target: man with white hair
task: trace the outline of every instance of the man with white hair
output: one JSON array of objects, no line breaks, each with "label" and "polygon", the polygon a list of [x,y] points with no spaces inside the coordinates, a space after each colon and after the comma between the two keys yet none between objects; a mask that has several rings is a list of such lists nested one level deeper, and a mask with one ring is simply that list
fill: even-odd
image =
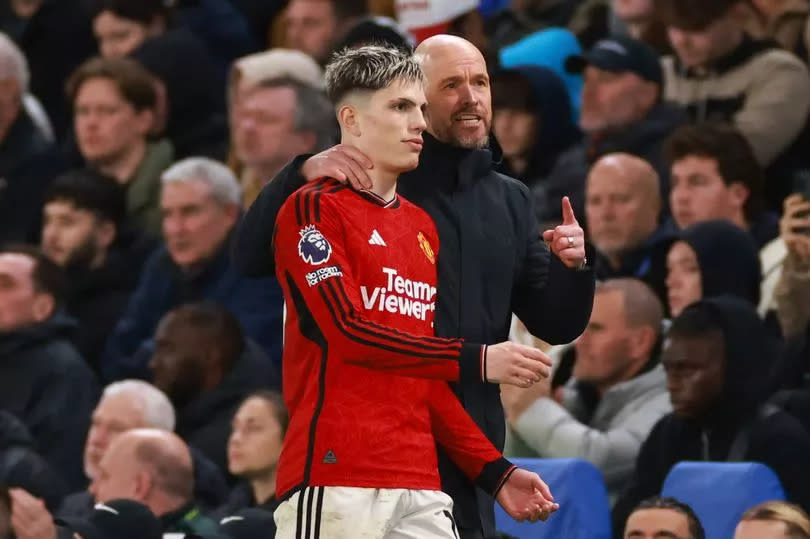
[{"label": "man with white hair", "polygon": [[[164,247],[156,250],[145,265],[140,283],[109,340],[101,365],[102,376],[109,381],[129,377],[149,378],[148,361],[152,354],[152,338],[161,318],[172,309],[184,303],[207,301],[219,304],[237,317],[246,335],[258,343],[269,355],[272,362],[280,362],[282,302],[281,291],[275,278],[250,279],[238,273],[229,256],[230,236],[240,216],[241,192],[236,178],[226,166],[207,158],[193,157],[182,160],[165,171],[162,176],[161,204]],[[273,386],[278,382],[272,378],[266,382]]]},{"label": "man with white hair", "polygon": [[52,142],[39,128],[24,104],[29,82],[29,70],[25,58],[18,47],[4,34],[0,33],[0,243],[32,241],[37,235],[43,193],[49,181],[62,170],[62,162]]},{"label": "man with white hair", "polygon": [[[121,434],[134,429],[154,429],[172,432],[175,427],[175,410],[168,397],[155,386],[140,380],[125,380],[107,385],[91,417],[91,424],[84,450],[84,468],[87,478],[92,482],[100,474],[100,462],[108,448]],[[48,536],[53,517],[46,509],[44,503],[27,493],[17,490],[12,493],[16,514],[20,516],[16,530],[19,535],[39,539]],[[211,477],[213,465],[191,449],[195,480],[195,499],[202,503],[209,501],[212,493],[206,491],[214,481],[219,481],[224,491],[225,485],[222,476]],[[90,490],[85,489],[65,497],[56,513],[59,518],[84,518],[91,515],[96,502]]]}]

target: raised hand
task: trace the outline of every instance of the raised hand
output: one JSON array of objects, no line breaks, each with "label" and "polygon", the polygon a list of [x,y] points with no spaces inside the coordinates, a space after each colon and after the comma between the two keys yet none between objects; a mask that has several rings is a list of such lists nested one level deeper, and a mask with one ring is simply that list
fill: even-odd
[{"label": "raised hand", "polygon": [[563,223],[555,228],[543,232],[543,240],[548,244],[550,249],[567,267],[577,269],[583,267],[586,257],[584,237],[584,231],[579,225],[568,197],[563,197],[562,204]]},{"label": "raised hand", "polygon": [[302,166],[301,173],[307,181],[311,181],[326,177],[332,178],[344,183],[350,183],[352,187],[358,190],[368,189],[372,188],[372,181],[366,170],[373,168],[373,164],[366,155],[357,149],[343,144],[339,144],[311,157]]},{"label": "raised hand", "polygon": [[553,497],[548,487],[537,474],[519,468],[514,471],[498,493],[496,499],[503,509],[514,519],[518,521],[528,520],[534,522],[538,520],[546,521],[551,514],[559,509],[559,505],[553,501]]},{"label": "raised hand", "polygon": [[486,347],[485,380],[492,383],[507,384],[525,388],[549,376],[552,361],[550,357],[538,349],[508,341],[499,344]]}]

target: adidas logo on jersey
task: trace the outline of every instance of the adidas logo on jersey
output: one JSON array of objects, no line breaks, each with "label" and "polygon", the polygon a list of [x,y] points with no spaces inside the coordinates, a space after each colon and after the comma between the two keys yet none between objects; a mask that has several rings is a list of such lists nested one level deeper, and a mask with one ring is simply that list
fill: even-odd
[{"label": "adidas logo on jersey", "polygon": [[387,245],[381,236],[376,229],[374,229],[368,242],[369,244],[374,245],[386,247]]},{"label": "adidas logo on jersey", "polygon": [[337,462],[337,458],[335,454],[332,450],[328,450],[325,455],[322,461],[325,464],[336,464]]}]

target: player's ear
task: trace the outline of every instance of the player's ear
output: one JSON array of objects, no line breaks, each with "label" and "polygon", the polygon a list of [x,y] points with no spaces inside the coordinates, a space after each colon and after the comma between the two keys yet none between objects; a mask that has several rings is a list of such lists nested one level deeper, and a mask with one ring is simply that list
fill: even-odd
[{"label": "player's ear", "polygon": [[361,135],[359,116],[357,108],[351,104],[345,103],[338,109],[338,119],[340,124],[347,132],[356,137]]}]

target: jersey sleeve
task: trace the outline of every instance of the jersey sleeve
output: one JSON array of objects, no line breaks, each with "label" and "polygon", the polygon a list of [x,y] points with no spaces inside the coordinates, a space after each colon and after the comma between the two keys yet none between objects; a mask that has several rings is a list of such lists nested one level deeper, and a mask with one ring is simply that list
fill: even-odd
[{"label": "jersey sleeve", "polygon": [[413,335],[374,323],[362,316],[362,300],[348,262],[342,216],[323,184],[313,184],[305,187],[285,202],[277,219],[273,245],[278,279],[289,292],[288,302],[293,303],[297,312],[308,312],[331,349],[340,350],[340,361],[406,376],[454,381],[459,379],[460,361],[481,361],[485,348],[480,345],[467,344],[463,340]]},{"label": "jersey sleeve", "polygon": [[429,399],[432,432],[437,442],[464,474],[481,489],[495,497],[516,467],[503,456],[487,438],[468,414],[448,385],[441,381],[433,381]]}]

